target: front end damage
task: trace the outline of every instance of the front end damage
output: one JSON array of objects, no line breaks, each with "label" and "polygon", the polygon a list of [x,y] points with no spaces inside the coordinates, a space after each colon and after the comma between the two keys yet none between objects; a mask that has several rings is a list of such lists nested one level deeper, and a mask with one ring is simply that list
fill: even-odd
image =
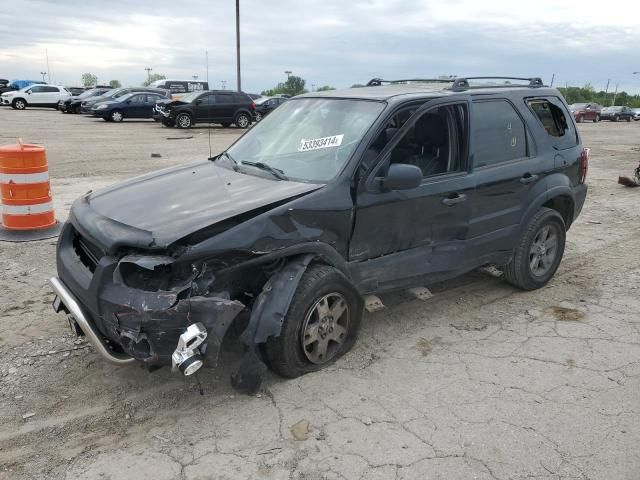
[{"label": "front end damage", "polygon": [[196,263],[182,261],[171,256],[130,252],[126,254],[100,255],[91,239],[82,235],[71,223],[67,223],[59,239],[58,252],[58,269],[60,277],[51,278],[51,283],[56,294],[54,310],[67,312],[72,327],[84,334],[101,356],[112,363],[123,364],[136,360],[150,366],[169,366],[187,376],[194,373],[205,363],[216,367],[225,334],[236,318],[245,314],[249,324],[240,337],[245,347],[245,354],[231,380],[237,390],[246,393],[258,391],[266,368],[261,358],[259,346],[272,337],[279,336],[285,316],[301,277],[314,256],[309,254],[256,263],[256,256],[224,254],[224,261],[214,258]]}]

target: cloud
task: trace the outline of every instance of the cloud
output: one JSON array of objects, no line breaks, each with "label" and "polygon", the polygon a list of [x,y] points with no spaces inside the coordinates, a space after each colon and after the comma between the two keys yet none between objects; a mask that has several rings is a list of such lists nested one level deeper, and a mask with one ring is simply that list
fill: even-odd
[{"label": "cloud", "polygon": [[[640,76],[631,73],[640,70],[640,32],[636,24],[640,14],[640,3],[621,0],[609,0],[607,8],[595,9],[578,0],[523,2],[508,0],[427,0],[325,0],[321,2],[241,0],[241,21],[243,86],[246,91],[259,91],[285,79],[284,70],[290,70],[306,79],[308,84],[346,86],[378,76],[392,78],[457,74],[492,74],[541,75],[548,81],[554,72],[558,81],[578,85],[590,82],[601,89],[610,77],[620,87],[640,92]],[[172,77],[205,77],[205,51],[209,52],[209,81],[216,89],[224,79],[228,86],[235,85],[235,21],[234,2],[212,2],[203,0],[135,2],[120,0],[110,2],[25,0],[6,4],[0,14],[0,77],[35,78],[46,68],[44,52],[48,50],[52,80],[67,84],[77,84],[83,71],[92,71],[103,81],[117,78],[125,84],[139,84],[146,76],[145,67]]]}]

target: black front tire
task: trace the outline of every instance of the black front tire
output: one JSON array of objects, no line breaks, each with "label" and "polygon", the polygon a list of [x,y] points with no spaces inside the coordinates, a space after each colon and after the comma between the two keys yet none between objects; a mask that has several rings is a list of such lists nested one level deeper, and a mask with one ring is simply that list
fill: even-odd
[{"label": "black front tire", "polygon": [[[511,260],[504,270],[504,278],[509,283],[524,290],[534,290],[542,287],[548,283],[554,275],[558,268],[563,256],[566,238],[566,227],[563,218],[557,211],[547,208],[541,208],[530,220],[522,235]],[[531,265],[531,251],[534,241],[540,232],[547,226],[551,227],[558,236],[557,252],[548,270],[542,275],[534,275]]]},{"label": "black front tire", "polygon": [[[266,344],[264,349],[267,362],[271,369],[281,376],[289,378],[295,378],[304,374],[322,369],[334,362],[352,348],[356,341],[360,327],[363,311],[363,300],[348,280],[334,268],[327,265],[317,264],[309,267],[302,277],[285,318],[281,332],[280,337],[270,337]],[[331,293],[337,293],[343,297],[348,308],[348,320],[345,340],[338,346],[338,350],[328,360],[318,363],[312,363],[306,356],[302,346],[301,335],[303,325],[307,316],[318,300]]]},{"label": "black front tire", "polygon": [[192,120],[190,115],[186,113],[181,113],[176,117],[175,122],[175,126],[182,129],[186,129],[191,128],[192,124]]}]

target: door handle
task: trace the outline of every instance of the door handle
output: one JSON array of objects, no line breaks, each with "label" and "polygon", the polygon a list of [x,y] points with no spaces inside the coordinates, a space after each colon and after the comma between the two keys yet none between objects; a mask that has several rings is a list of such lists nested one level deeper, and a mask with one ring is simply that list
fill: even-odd
[{"label": "door handle", "polygon": [[538,175],[534,174],[530,174],[528,173],[519,179],[520,183],[524,184],[528,184],[534,182],[538,177]]},{"label": "door handle", "polygon": [[445,198],[443,198],[441,202],[445,205],[450,206],[463,202],[467,200],[467,195],[463,194],[457,194],[457,193]]}]

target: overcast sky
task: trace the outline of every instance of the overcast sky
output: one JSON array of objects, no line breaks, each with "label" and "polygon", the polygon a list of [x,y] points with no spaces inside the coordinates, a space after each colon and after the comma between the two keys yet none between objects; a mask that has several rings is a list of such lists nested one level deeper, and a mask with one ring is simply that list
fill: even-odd
[{"label": "overcast sky", "polygon": [[[611,0],[596,3],[583,0],[324,0],[320,2],[296,0],[241,0],[242,71],[244,91],[258,92],[286,78],[285,69],[306,79],[308,88],[327,84],[342,88],[374,78],[429,77],[442,74],[468,75],[509,74],[519,76],[541,75],[548,84],[555,72],[557,86],[593,84],[596,89],[604,89],[608,79],[633,93],[640,93],[640,60],[640,0]],[[126,85],[138,85],[146,78],[145,66],[171,78],[206,78],[205,51],[209,51],[209,79],[211,88],[220,88],[223,79],[229,88],[235,87],[235,2],[231,0],[128,0],[98,1],[88,0],[4,0],[0,9],[0,78],[40,79],[40,71],[46,71],[45,48],[48,52],[51,82],[78,86],[82,72],[94,72],[102,83],[116,78]]]}]

